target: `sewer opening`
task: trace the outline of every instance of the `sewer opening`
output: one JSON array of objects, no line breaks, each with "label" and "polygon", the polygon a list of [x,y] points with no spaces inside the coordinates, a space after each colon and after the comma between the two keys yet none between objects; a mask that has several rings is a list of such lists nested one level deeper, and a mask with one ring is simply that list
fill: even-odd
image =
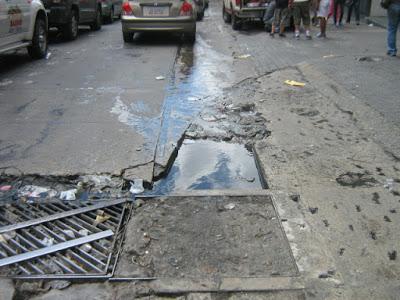
[{"label": "sewer opening", "polygon": [[230,189],[239,190],[266,189],[267,185],[259,166],[258,160],[253,150],[243,145],[224,142],[219,142],[208,140],[197,140],[185,139],[183,142],[173,163],[164,177],[154,183],[152,190],[148,191],[146,194],[151,195],[167,195],[173,192],[178,192],[194,190],[207,190]]}]

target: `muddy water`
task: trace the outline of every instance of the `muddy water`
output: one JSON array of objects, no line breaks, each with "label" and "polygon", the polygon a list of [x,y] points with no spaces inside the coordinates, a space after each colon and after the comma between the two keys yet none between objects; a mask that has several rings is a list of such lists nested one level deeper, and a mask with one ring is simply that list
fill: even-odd
[{"label": "muddy water", "polygon": [[179,152],[177,157],[168,174],[167,177],[155,183],[151,194],[163,195],[175,192],[189,190],[224,189],[261,189],[261,184],[253,154],[242,145],[202,140],[195,141],[191,140],[185,140]]}]

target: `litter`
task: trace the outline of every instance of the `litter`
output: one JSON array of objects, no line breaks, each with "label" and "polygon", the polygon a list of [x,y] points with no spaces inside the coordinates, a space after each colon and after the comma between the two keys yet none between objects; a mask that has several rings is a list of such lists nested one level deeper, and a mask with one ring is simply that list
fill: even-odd
[{"label": "litter", "polygon": [[16,236],[16,232],[14,231],[9,231],[9,232],[1,234],[0,235],[0,243],[7,243],[8,240],[12,239]]},{"label": "litter", "polygon": [[236,59],[246,59],[252,56],[253,55],[247,54],[242,54],[244,55],[239,55],[233,57]]},{"label": "litter", "polygon": [[89,233],[90,232],[86,229],[82,229],[77,232],[82,236],[87,236]]},{"label": "litter", "polygon": [[86,244],[82,244],[84,245],[80,246],[80,249],[86,252],[90,252],[91,251],[93,247],[89,244],[88,243]]},{"label": "litter", "polygon": [[96,220],[95,218],[94,225],[96,226],[98,224],[103,223],[109,219],[110,219],[110,216],[106,214],[103,210],[98,210],[96,216]]},{"label": "litter", "polygon": [[371,23],[367,26],[372,27],[374,27],[374,25],[375,24]]},{"label": "litter", "polygon": [[157,75],[156,80],[163,80],[166,78],[163,76],[158,76]]},{"label": "litter", "polygon": [[23,196],[29,198],[43,198],[47,196],[54,197],[57,193],[57,192],[48,188],[32,185],[27,185],[23,187],[18,191],[19,196]]},{"label": "litter", "polygon": [[1,186],[0,189],[0,191],[4,191],[2,192],[7,191],[8,191],[12,189],[12,186],[10,185],[4,185],[6,186]]},{"label": "litter", "polygon": [[305,85],[305,83],[299,82],[292,80],[285,80],[284,83],[291,86],[304,87]]},{"label": "litter", "polygon": [[390,178],[389,178],[387,179],[386,180],[386,181],[384,185],[384,188],[387,188],[390,192],[393,189],[394,185],[394,179]]},{"label": "litter", "polygon": [[131,185],[130,189],[130,193],[135,194],[139,194],[143,192],[144,192],[143,181],[142,179],[135,179],[134,181],[130,183]]},{"label": "litter", "polygon": [[60,194],[60,199],[62,200],[66,200],[70,201],[72,200],[76,200],[76,197],[77,189],[70,189],[72,190],[62,191]]},{"label": "litter", "polygon": [[234,203],[230,203],[224,206],[224,208],[228,210],[231,210],[235,208],[235,204]]},{"label": "litter", "polygon": [[336,56],[332,54],[328,55],[323,56],[323,58],[332,58]]},{"label": "litter", "polygon": [[40,242],[43,242],[41,243],[47,247],[49,247],[53,245],[54,243],[54,238],[50,238],[46,237]]},{"label": "litter", "polygon": [[50,57],[52,53],[50,52],[48,52],[45,59],[48,60]]},{"label": "litter", "polygon": [[75,238],[75,235],[73,231],[71,230],[66,229],[66,230],[61,231],[64,233],[64,234],[70,238]]}]

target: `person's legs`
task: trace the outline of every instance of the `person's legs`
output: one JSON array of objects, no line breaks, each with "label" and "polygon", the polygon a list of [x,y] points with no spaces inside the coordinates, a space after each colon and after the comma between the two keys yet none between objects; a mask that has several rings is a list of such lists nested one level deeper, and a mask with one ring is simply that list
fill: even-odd
[{"label": "person's legs", "polygon": [[344,13],[344,1],[341,0],[339,3],[340,11],[339,25],[343,24],[342,23],[342,21]]},{"label": "person's legs", "polygon": [[337,22],[338,21],[337,18],[338,2],[339,1],[341,0],[334,0],[334,10],[333,14],[334,22],[335,25],[338,25]]},{"label": "person's legs", "polygon": [[353,4],[354,6],[355,14],[356,24],[359,25],[360,23],[360,0],[354,0]]},{"label": "person's legs", "polygon": [[292,10],[294,19],[295,31],[295,37],[298,38],[299,38],[300,30],[301,16],[300,7],[299,3],[295,2],[293,5],[293,9]]},{"label": "person's legs", "polygon": [[306,37],[307,39],[311,39],[310,28],[310,20],[311,22],[310,13],[310,8],[309,1],[306,1],[301,3],[301,14],[303,25],[305,29],[306,33]]},{"label": "person's legs", "polygon": [[320,35],[319,33],[318,37],[326,37],[326,31],[327,19],[323,17],[321,17],[320,20]]},{"label": "person's legs", "polygon": [[280,19],[280,25],[279,36],[281,37],[285,37],[284,30],[285,32],[285,27],[287,22],[288,14],[288,9],[286,8],[281,10]]},{"label": "person's legs", "polygon": [[387,31],[388,31],[387,41],[388,49],[387,54],[390,55],[394,56],[397,54],[396,41],[396,36],[400,20],[400,5],[392,4],[391,4],[388,9],[387,11],[388,15],[388,27]]},{"label": "person's legs", "polygon": [[351,19],[352,11],[355,4],[353,0],[352,4],[348,7],[347,17],[346,22],[349,23],[350,23]]}]

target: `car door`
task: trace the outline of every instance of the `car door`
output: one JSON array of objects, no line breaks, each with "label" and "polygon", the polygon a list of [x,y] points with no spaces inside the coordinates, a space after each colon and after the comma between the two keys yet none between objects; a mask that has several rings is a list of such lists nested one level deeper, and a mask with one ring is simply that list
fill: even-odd
[{"label": "car door", "polygon": [[5,0],[0,0],[0,46],[4,45],[6,42],[6,37],[8,34],[9,29],[8,10],[8,2]]},{"label": "car door", "polygon": [[96,5],[95,7],[96,0],[79,0],[80,14],[80,23],[85,23],[93,21],[94,17],[95,9]]},{"label": "car door", "polygon": [[3,25],[1,31],[3,36],[2,39],[2,45],[15,43],[24,40],[25,37],[29,29],[30,17],[30,1],[28,4],[28,0],[0,0],[6,2],[3,8],[5,13],[5,17],[2,11],[2,19]]}]

